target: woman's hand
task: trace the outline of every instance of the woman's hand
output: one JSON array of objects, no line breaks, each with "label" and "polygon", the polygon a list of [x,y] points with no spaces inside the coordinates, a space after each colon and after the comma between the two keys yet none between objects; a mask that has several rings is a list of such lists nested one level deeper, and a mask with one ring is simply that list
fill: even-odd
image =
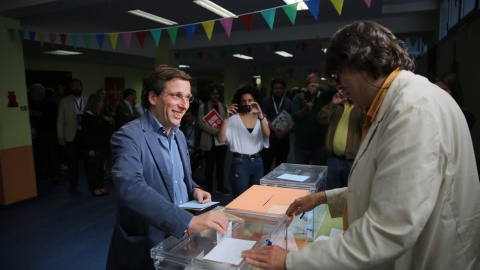
[{"label": "woman's hand", "polygon": [[231,115],[237,114],[237,108],[238,110],[237,104],[234,104],[230,105],[227,109],[227,118],[233,116]]}]

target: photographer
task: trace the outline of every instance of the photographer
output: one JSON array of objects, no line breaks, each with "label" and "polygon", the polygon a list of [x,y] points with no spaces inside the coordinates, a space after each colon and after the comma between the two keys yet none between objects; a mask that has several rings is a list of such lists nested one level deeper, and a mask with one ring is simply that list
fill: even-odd
[{"label": "photographer", "polygon": [[267,121],[258,103],[260,94],[258,90],[250,86],[246,86],[237,90],[233,97],[232,104],[227,110],[227,117],[223,122],[218,135],[218,139],[220,143],[226,142],[233,154],[232,164],[230,172],[230,179],[232,188],[233,198],[237,197],[254,184],[259,184],[260,179],[263,175],[263,162],[260,151],[264,148],[268,148],[270,132]]}]

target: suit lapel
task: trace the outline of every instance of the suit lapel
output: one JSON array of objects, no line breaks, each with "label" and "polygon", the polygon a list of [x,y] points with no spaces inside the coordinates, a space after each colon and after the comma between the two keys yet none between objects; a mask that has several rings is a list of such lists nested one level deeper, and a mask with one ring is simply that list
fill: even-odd
[{"label": "suit lapel", "polygon": [[156,133],[154,132],[152,127],[149,121],[149,114],[147,111],[142,117],[140,122],[141,122],[142,127],[147,144],[150,150],[150,152],[153,157],[158,169],[161,176],[161,179],[164,183],[167,188],[170,199],[173,203],[174,199],[174,189],[173,184],[167,172],[168,171],[167,164],[164,158],[162,157],[161,152],[160,143]]},{"label": "suit lapel", "polygon": [[[180,130],[179,129],[177,133],[175,136],[175,138],[182,162],[182,164],[184,172],[184,181],[186,185],[188,194],[191,194],[192,187],[191,182],[187,180],[190,179],[191,171],[190,173],[191,168],[189,166],[190,162],[190,158],[187,154],[188,150],[185,143],[180,142],[179,138],[184,138],[183,132],[182,135]],[[185,141],[185,139],[182,140]]]}]

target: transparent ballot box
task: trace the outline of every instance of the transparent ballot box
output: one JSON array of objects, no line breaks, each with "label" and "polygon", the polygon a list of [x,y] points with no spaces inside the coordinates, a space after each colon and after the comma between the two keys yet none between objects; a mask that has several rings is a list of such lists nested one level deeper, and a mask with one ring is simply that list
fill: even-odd
[{"label": "transparent ballot box", "polygon": [[260,179],[260,184],[268,186],[282,187],[307,190],[311,193],[317,192],[325,189],[328,166],[306,165],[300,164],[282,163],[266,175]]},{"label": "transparent ballot box", "polygon": [[[226,214],[231,224],[229,231],[226,236],[220,239],[221,235],[211,228],[199,233],[192,233],[189,238],[186,234],[180,239],[170,237],[151,249],[151,255],[156,269],[166,269],[170,270],[181,269],[255,269],[241,258],[241,250],[249,249],[252,247],[259,247],[274,243],[285,248],[286,240],[286,215],[258,215],[246,213],[236,213],[234,215],[222,207],[217,207],[213,211],[221,211]],[[230,252],[230,247],[234,250]],[[248,246],[244,247],[245,242]]]}]

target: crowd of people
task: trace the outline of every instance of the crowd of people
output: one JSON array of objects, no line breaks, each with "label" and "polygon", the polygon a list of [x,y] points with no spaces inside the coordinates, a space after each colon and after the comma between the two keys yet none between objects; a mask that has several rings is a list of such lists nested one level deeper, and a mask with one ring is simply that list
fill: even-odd
[{"label": "crowd of people", "polygon": [[[230,107],[220,100],[224,88],[219,84],[209,85],[206,102],[196,102],[192,94],[189,75],[177,68],[160,65],[148,76],[140,107],[135,105],[136,90],[125,89],[122,100],[117,103],[114,116],[109,112],[105,92],[101,89],[84,100],[82,82],[76,78],[70,83],[71,94],[61,99],[57,109],[51,109],[56,104],[45,98],[45,89],[40,85],[32,85],[29,90],[32,125],[38,139],[52,144],[52,131],[56,127],[58,145],[65,147],[68,167],[69,192],[75,192],[78,184],[79,157],[83,158],[90,189],[97,196],[108,194],[103,185],[106,154],[110,145],[113,165],[111,172],[117,199],[117,216],[107,262],[107,269],[151,269],[150,249],[170,235],[179,238],[186,234],[211,228],[225,235],[228,225],[227,217],[221,212],[211,210],[196,216],[178,206],[193,199],[201,203],[210,202],[215,184],[217,193],[231,195],[224,182],[225,157],[228,149],[232,154],[229,179],[234,199],[254,184],[275,166],[287,161],[292,135],[295,164],[328,165],[327,186],[315,193],[296,199],[285,213],[290,216],[298,215],[321,204],[328,204],[332,216],[343,216],[344,232],[326,241],[315,242],[299,251],[290,252],[276,245],[243,251],[242,256],[253,266],[266,269],[476,269],[480,264],[480,216],[479,203],[480,187],[469,129],[475,122],[474,116],[463,110],[461,90],[456,75],[448,74],[431,81],[414,73],[414,63],[406,51],[404,43],[383,26],[369,21],[359,21],[340,28],[333,36],[327,48],[324,71],[331,83],[323,80],[314,72],[305,77],[305,91],[300,91],[291,99],[285,94],[286,83],[281,77],[271,80],[271,96],[252,86],[242,87],[235,92]],[[203,158],[205,162],[205,189],[192,179],[192,172]],[[58,160],[52,159],[52,164],[47,171],[58,181]]]}]

